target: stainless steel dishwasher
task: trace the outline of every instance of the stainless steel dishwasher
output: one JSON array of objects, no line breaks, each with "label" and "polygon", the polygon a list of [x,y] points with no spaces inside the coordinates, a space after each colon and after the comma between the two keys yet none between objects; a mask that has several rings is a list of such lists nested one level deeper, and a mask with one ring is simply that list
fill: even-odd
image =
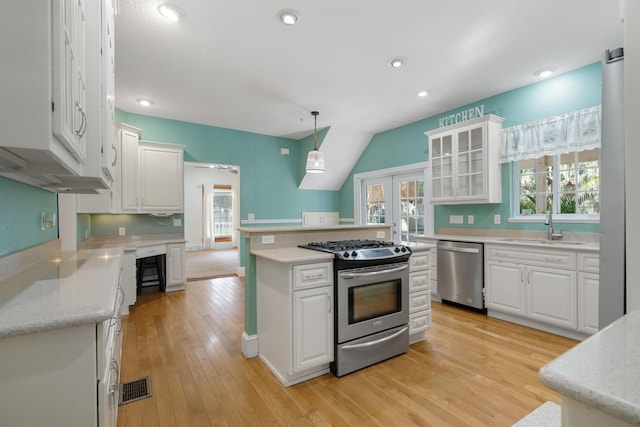
[{"label": "stainless steel dishwasher", "polygon": [[437,277],[438,291],[443,302],[450,302],[479,310],[484,311],[483,286],[484,281],[483,266],[483,243],[475,243],[439,240],[437,244]]}]

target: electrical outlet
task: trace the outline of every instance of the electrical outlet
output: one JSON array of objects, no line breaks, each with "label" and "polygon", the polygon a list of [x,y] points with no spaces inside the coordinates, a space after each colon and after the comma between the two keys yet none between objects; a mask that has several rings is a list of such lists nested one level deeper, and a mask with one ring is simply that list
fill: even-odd
[{"label": "electrical outlet", "polygon": [[495,214],[494,217],[494,224],[500,224],[501,222],[501,215],[497,214]]},{"label": "electrical outlet", "polygon": [[449,219],[450,224],[463,224],[464,220],[463,215],[451,215],[450,214]]},{"label": "electrical outlet", "polygon": [[125,227],[119,227],[118,232],[120,236],[124,236],[125,234]]},{"label": "electrical outlet", "polygon": [[273,235],[263,235],[262,238],[262,244],[274,244],[275,242],[275,236]]},{"label": "electrical outlet", "polygon": [[376,234],[376,238],[380,238],[384,239],[385,237],[385,232],[383,231],[377,231]]},{"label": "electrical outlet", "polygon": [[182,221],[181,218],[174,218],[173,221],[173,225],[174,227],[178,227],[182,225]]},{"label": "electrical outlet", "polygon": [[253,213],[248,213],[247,218],[250,222],[251,221],[255,220],[255,214]]},{"label": "electrical outlet", "polygon": [[472,215],[468,215],[468,224],[474,224],[474,216]]}]

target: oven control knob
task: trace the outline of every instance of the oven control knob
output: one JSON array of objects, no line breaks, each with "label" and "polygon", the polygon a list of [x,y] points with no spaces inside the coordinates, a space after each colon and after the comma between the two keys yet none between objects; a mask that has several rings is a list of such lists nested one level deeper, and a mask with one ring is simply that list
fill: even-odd
[{"label": "oven control knob", "polygon": [[351,254],[352,257],[357,257],[358,253],[355,251],[354,250]]},{"label": "oven control knob", "polygon": [[402,252],[406,252],[407,250],[407,248],[403,246],[401,249]]},{"label": "oven control knob", "polygon": [[395,250],[396,253],[400,252],[400,248],[396,247]]},{"label": "oven control knob", "polygon": [[344,259],[345,258],[348,258],[350,256],[349,252],[345,251],[343,254]]}]

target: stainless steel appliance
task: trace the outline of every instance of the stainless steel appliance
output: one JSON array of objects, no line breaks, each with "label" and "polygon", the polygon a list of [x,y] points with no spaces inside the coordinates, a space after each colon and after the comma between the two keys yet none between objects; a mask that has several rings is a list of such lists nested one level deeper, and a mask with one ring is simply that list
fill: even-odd
[{"label": "stainless steel appliance", "polygon": [[626,293],[625,204],[625,142],[624,119],[624,49],[605,50],[602,61],[602,112],[600,162],[600,213],[599,328],[603,328],[622,316],[626,313],[625,299]]},{"label": "stainless steel appliance", "polygon": [[331,365],[331,371],[339,377],[406,352],[409,346],[408,322],[409,318],[409,273],[408,262],[411,252],[409,248],[389,242],[370,240],[351,240],[347,241],[311,243],[300,247],[334,253],[335,312],[335,360]]},{"label": "stainless steel appliance", "polygon": [[484,312],[483,288],[484,284],[483,273],[483,244],[440,240],[437,245],[437,274],[438,292],[444,302],[449,302],[479,310]]}]

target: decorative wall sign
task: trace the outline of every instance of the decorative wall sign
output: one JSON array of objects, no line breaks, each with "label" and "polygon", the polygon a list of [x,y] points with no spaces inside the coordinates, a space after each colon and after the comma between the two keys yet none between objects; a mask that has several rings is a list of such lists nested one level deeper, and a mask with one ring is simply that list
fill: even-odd
[{"label": "decorative wall sign", "polygon": [[484,114],[484,104],[482,104],[477,106],[452,114],[439,118],[439,127],[443,127],[466,121],[472,119],[483,116]]}]

